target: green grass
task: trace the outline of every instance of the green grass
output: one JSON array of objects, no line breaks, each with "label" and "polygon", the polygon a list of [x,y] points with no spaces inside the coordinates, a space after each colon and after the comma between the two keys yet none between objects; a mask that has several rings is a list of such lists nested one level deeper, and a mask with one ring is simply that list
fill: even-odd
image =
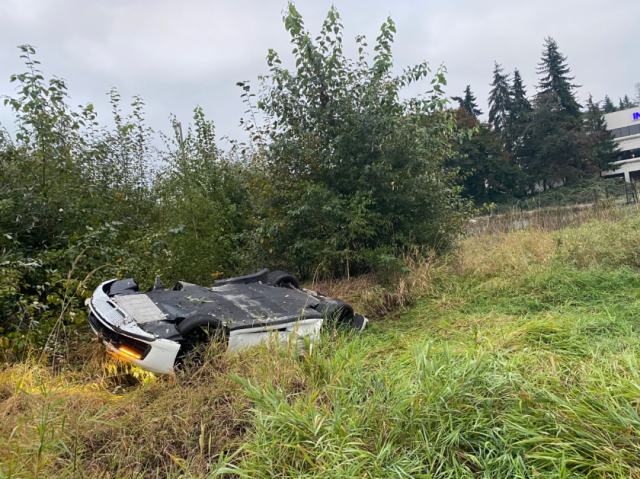
[{"label": "green grass", "polygon": [[0,378],[0,434],[3,477],[208,477],[362,478],[609,477],[640,477],[640,279],[635,246],[640,237],[637,217],[617,223],[599,222],[555,233],[530,230],[493,238],[472,238],[464,242],[458,255],[433,268],[417,302],[396,319],[375,322],[362,335],[328,332],[304,359],[266,347],[229,357],[213,349],[173,379],[148,377],[97,356],[87,364],[34,370],[33,364],[5,365]]},{"label": "green grass", "polygon": [[541,208],[546,208],[590,204],[596,201],[600,202],[608,200],[626,201],[626,192],[631,196],[631,187],[627,185],[626,191],[624,182],[621,178],[594,178],[588,179],[575,180],[564,186],[537,193],[518,200],[514,198],[507,202],[496,205],[495,212],[507,212],[511,208],[516,208],[520,210],[533,210]]},{"label": "green grass", "polygon": [[547,477],[633,477],[640,464],[637,454],[640,447],[638,404],[639,393],[638,362],[640,351],[637,316],[639,276],[628,268],[606,272],[597,270],[579,271],[555,266],[548,271],[529,279],[517,290],[502,289],[478,292],[483,284],[455,277],[449,284],[449,302],[459,306],[442,308],[438,298],[424,300],[395,324],[380,324],[362,338],[352,338],[327,355],[319,353],[311,358],[305,372],[311,380],[308,391],[299,396],[242,383],[247,389],[258,425],[246,448],[242,468],[252,477],[532,477],[538,474]]}]

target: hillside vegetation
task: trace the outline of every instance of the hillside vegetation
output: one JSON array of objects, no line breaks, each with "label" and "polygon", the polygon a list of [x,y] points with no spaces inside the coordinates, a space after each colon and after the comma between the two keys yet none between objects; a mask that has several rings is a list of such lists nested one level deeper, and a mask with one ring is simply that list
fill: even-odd
[{"label": "hillside vegetation", "polygon": [[[0,478],[144,478],[281,477],[285,478],[640,477],[639,354],[637,317],[640,258],[640,218],[637,207],[619,205],[620,184],[586,181],[618,156],[597,105],[590,100],[585,112],[577,102],[566,59],[553,39],[545,40],[538,93],[530,103],[516,71],[512,83],[496,64],[489,124],[480,122],[470,86],[455,111],[445,95],[446,69],[423,62],[399,71],[391,54],[396,24],[386,19],[371,49],[363,36],[356,37],[357,59],[344,57],[342,19],[332,6],[317,36],[309,31],[291,2],[282,17],[291,40],[294,69],[285,69],[276,51],[267,52],[268,72],[255,89],[249,82],[238,82],[248,116],[240,122],[250,140],[246,144],[230,141],[225,151],[216,141],[214,125],[197,106],[190,126],[171,117],[171,135],[155,134],[145,123],[143,100],[135,96],[127,106],[115,89],[109,93],[113,120],[102,127],[92,103],[72,107],[65,80],[43,76],[32,46],[19,46],[26,70],[11,77],[13,94],[2,98],[14,117],[13,127],[0,127]],[[347,300],[372,320],[362,335],[326,328],[319,343],[309,344],[305,355],[268,344],[233,355],[216,343],[187,357],[170,376],[156,377],[111,357],[88,328],[86,300],[104,279],[136,277],[143,290],[159,275],[167,285],[178,279],[207,286],[216,279],[266,268],[292,272],[313,288]],[[476,216],[496,202],[560,183],[570,186],[519,202],[519,215]],[[604,199],[584,206],[598,186]],[[572,207],[539,209],[546,205],[582,204]]]},{"label": "hillside vegetation", "polygon": [[[377,477],[636,477],[640,470],[640,376],[640,344],[637,315],[640,283],[640,221],[635,208],[626,208],[616,221],[602,220],[553,232],[530,228],[503,235],[470,237],[461,242],[456,256],[413,264],[393,293],[415,303],[374,324],[364,334],[348,336],[329,332],[302,359],[267,345],[232,356],[221,352],[214,346],[182,367],[174,377],[153,377],[105,355],[103,348],[83,332],[55,355],[39,352],[24,362],[4,365],[0,373],[0,458],[3,477]],[[370,313],[381,307],[377,292],[390,291],[370,275],[349,280],[314,285],[320,289],[338,291]]]},{"label": "hillside vegetation", "polygon": [[[144,102],[136,96],[128,106],[114,88],[109,94],[113,117],[109,127],[100,124],[93,104],[72,106],[66,82],[58,77],[45,78],[33,46],[19,46],[26,70],[11,77],[14,93],[2,98],[15,119],[12,129],[0,129],[0,359],[22,359],[30,346],[52,347],[86,322],[85,300],[101,279],[134,277],[143,288],[152,284],[157,274],[168,284],[178,280],[207,285],[219,277],[254,272],[265,267],[292,272],[302,279],[348,276],[376,270],[385,274],[404,268],[398,258],[410,250],[449,251],[474,210],[471,200],[461,198],[458,171],[445,165],[460,138],[470,133],[458,131],[443,90],[446,70],[442,66],[432,70],[426,61],[394,74],[392,49],[395,25],[389,17],[370,50],[363,36],[357,37],[358,55],[353,61],[343,54],[343,27],[338,12],[331,7],[317,37],[311,34],[293,4],[289,4],[283,19],[293,47],[294,70],[283,69],[278,53],[270,49],[267,60],[269,73],[261,76],[257,90],[247,82],[239,82],[239,96],[247,105],[248,118],[240,122],[251,140],[246,144],[230,141],[225,151],[217,144],[214,125],[197,106],[190,126],[171,117],[172,135],[156,134],[146,125]],[[421,81],[420,96],[406,97],[407,87]]]}]

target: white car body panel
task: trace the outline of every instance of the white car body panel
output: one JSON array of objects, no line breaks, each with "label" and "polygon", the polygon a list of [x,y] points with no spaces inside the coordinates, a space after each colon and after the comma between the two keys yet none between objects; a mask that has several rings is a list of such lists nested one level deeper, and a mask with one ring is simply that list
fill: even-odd
[{"label": "white car body panel", "polygon": [[104,341],[108,351],[147,371],[160,374],[173,373],[173,369],[180,346],[180,344],[176,342],[164,339],[157,339],[151,343],[151,350],[143,360],[133,358],[123,353],[108,342]]},{"label": "white car body panel", "polygon": [[[110,280],[100,284],[88,302],[91,311],[90,322],[93,330],[103,341],[109,352],[145,370],[160,374],[171,374],[181,349],[183,338],[178,334],[170,333],[169,327],[176,328],[173,323],[168,323],[165,338],[163,321],[169,315],[177,316],[171,309],[181,307],[173,303],[163,303],[164,312],[146,294],[117,294],[109,296],[106,292],[116,280]],[[318,340],[324,321],[317,311],[309,310],[312,314],[307,314],[307,303],[294,315],[288,316],[285,323],[281,317],[258,315],[262,303],[254,298],[260,294],[255,292],[258,285],[249,288],[246,293],[234,294],[235,288],[229,285],[218,286],[214,289],[224,294],[223,300],[231,301],[250,317],[228,327],[226,322],[221,322],[226,331],[227,351],[235,353],[264,342],[271,342],[287,348],[295,347],[298,352],[304,350],[306,343]],[[310,290],[302,290],[312,302],[325,297]],[[191,301],[200,301],[211,304],[216,302],[186,296]],[[363,330],[369,320],[358,314],[363,321],[358,330]],[[289,293],[285,290],[286,296],[280,298],[283,304],[289,301]],[[208,312],[214,319],[219,313],[216,308]],[[161,323],[161,330],[150,328],[154,323]],[[178,283],[184,286],[200,287],[186,283]],[[263,322],[260,326],[252,326],[257,322]]]},{"label": "white car body panel", "polygon": [[229,339],[228,351],[232,352],[236,352],[248,347],[269,341],[274,341],[285,346],[291,345],[295,341],[298,348],[303,347],[305,337],[312,341],[318,340],[323,319],[319,319],[313,319],[301,320],[287,326],[284,331],[280,330],[283,326],[275,326],[270,328],[260,327],[244,329],[230,332]]},{"label": "white car body panel", "polygon": [[99,317],[117,331],[131,334],[142,339],[153,340],[154,337],[140,328],[135,320],[125,311],[121,308],[103,292],[103,285],[113,282],[113,280],[101,283],[98,287],[89,302],[90,308],[94,315]]}]

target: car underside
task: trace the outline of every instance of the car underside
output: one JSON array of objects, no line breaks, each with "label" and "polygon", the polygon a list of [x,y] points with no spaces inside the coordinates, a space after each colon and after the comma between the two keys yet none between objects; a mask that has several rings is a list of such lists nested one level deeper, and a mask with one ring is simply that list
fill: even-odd
[{"label": "car underside", "polygon": [[146,370],[157,373],[170,373],[179,357],[192,350],[198,345],[212,340],[225,341],[229,351],[236,351],[265,341],[274,340],[301,349],[309,341],[317,339],[322,326],[328,324],[362,330],[367,325],[367,318],[355,313],[350,305],[337,298],[330,298],[311,290],[301,288],[293,275],[279,271],[270,273],[266,268],[258,273],[216,281],[212,288],[179,281],[169,290],[157,279],[155,285],[146,292],[141,292],[133,278],[106,281],[97,288],[89,302],[90,308],[89,321],[94,332],[100,336],[109,351]]}]

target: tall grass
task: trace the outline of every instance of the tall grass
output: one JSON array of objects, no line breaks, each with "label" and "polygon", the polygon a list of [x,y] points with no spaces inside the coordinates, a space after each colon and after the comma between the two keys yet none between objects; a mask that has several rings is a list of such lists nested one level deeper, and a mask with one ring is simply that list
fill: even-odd
[{"label": "tall grass", "polygon": [[601,198],[597,202],[583,203],[573,205],[545,207],[530,210],[513,207],[498,214],[491,214],[469,220],[466,230],[468,234],[477,236],[487,234],[498,234],[507,233],[525,228],[533,228],[554,231],[566,228],[573,228],[578,227],[593,220],[612,221],[619,221],[625,218],[636,216],[639,212],[637,203],[626,204],[613,198]]},{"label": "tall grass", "polygon": [[484,477],[640,477],[640,340],[638,320],[640,216],[622,208],[618,216],[590,220],[578,227],[555,230],[527,228],[509,233],[468,237],[448,259],[413,263],[399,290],[382,286],[371,276],[314,286],[340,293],[360,306],[382,315],[395,310],[394,318],[373,322],[369,330],[360,335],[328,330],[301,360],[291,352],[266,346],[229,356],[214,346],[186,363],[173,377],[153,377],[107,357],[99,345],[81,337],[62,362],[37,359],[0,367],[0,465],[3,477],[300,477],[437,478]]}]

